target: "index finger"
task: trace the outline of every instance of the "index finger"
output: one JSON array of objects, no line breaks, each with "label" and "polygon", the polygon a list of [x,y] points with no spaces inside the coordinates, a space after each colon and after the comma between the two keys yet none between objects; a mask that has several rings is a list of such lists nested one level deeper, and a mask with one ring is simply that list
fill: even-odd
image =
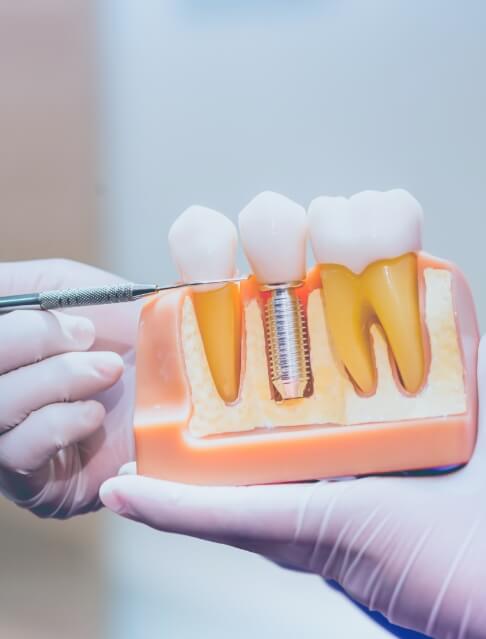
[{"label": "index finger", "polygon": [[16,369],[68,351],[84,351],[92,345],[95,335],[92,322],[85,318],[59,313],[43,311],[21,310],[0,315],[0,375]]}]

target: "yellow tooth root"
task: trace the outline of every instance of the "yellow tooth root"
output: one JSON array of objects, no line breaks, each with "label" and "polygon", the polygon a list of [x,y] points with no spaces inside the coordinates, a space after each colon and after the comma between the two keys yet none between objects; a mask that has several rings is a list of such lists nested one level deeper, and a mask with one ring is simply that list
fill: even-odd
[{"label": "yellow tooth root", "polygon": [[324,265],[320,268],[323,287],[323,299],[327,323],[336,355],[343,364],[353,380],[363,393],[370,394],[376,389],[376,375],[367,328],[369,324],[370,310],[365,302],[362,292],[360,277],[344,267],[335,265]]},{"label": "yellow tooth root", "polygon": [[234,284],[228,284],[223,287],[213,290],[201,292],[193,292],[193,303],[209,367],[217,390],[222,399],[228,403],[234,402],[238,397],[240,381],[241,361],[241,306],[238,286]]},{"label": "yellow tooth root", "polygon": [[386,335],[405,389],[412,394],[417,393],[423,384],[425,373],[425,360],[419,302],[417,263],[416,254],[407,254],[393,260],[382,261],[370,265],[364,274],[364,282],[367,296]]},{"label": "yellow tooth root", "polygon": [[415,394],[421,389],[426,374],[424,348],[420,313],[416,254],[410,253],[397,258],[375,262],[358,275],[339,265],[324,265],[320,266],[325,310],[330,334],[337,355],[358,387],[366,394],[373,392],[376,385],[376,373],[370,346],[369,327],[373,321],[379,321],[385,333],[404,388],[408,393]]}]

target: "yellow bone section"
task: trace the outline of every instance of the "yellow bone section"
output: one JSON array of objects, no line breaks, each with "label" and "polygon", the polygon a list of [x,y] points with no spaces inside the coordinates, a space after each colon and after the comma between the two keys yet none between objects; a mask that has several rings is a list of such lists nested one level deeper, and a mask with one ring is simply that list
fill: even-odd
[{"label": "yellow bone section", "polygon": [[233,405],[227,405],[221,398],[212,379],[191,300],[187,298],[184,305],[182,323],[182,341],[187,373],[192,395],[193,412],[189,425],[190,434],[198,436],[247,431],[257,428],[304,426],[319,424],[342,425],[433,417],[463,413],[466,409],[466,402],[461,354],[457,336],[451,289],[451,274],[446,270],[429,268],[424,271],[425,287],[425,319],[430,338],[431,360],[427,383],[416,397],[407,396],[397,387],[389,361],[387,343],[377,326],[371,328],[371,346],[378,372],[376,393],[371,397],[359,396],[339,363],[335,360],[329,341],[320,290],[313,291],[309,296],[308,314],[312,369],[314,377],[314,393],[311,397],[279,403],[274,402],[270,395],[262,320],[257,300],[253,300],[244,308],[246,339],[246,365],[239,400]]},{"label": "yellow bone section", "polygon": [[193,303],[208,365],[217,391],[223,401],[229,403],[234,402],[238,397],[240,381],[241,361],[241,308],[238,285],[234,284],[228,284],[215,290],[200,292],[193,292]]},{"label": "yellow bone section", "polygon": [[382,260],[369,265],[359,276],[341,265],[321,265],[320,269],[323,289],[323,298],[327,322],[333,346],[337,356],[361,391],[366,394],[374,393],[376,385],[376,368],[371,348],[370,325],[377,320],[384,330],[405,389],[413,395],[419,391],[425,379],[425,360],[419,304],[417,264],[417,256],[411,253],[389,260]]}]

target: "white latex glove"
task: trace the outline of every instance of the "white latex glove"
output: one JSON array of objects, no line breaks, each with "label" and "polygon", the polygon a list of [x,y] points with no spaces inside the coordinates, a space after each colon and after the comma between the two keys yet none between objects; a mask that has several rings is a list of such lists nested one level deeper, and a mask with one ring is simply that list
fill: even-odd
[{"label": "white latex glove", "polygon": [[[99,486],[123,464],[133,458],[132,415],[134,384],[133,345],[135,341],[139,304],[127,304],[75,310],[69,313],[34,311],[17,311],[0,316],[0,491],[11,500],[41,516],[62,518],[100,508]],[[107,284],[119,281],[115,276],[85,265],[64,260],[0,263],[0,295],[70,287]]]},{"label": "white latex glove", "polygon": [[441,639],[486,637],[486,393],[486,340],[481,342],[479,366],[480,418],[479,438],[473,460],[463,469],[446,475],[369,477],[356,480],[242,487],[205,487],[184,485],[127,474],[135,470],[133,464],[102,486],[101,497],[106,506],[121,515],[161,530],[194,536],[231,545],[259,553],[285,566],[308,571],[338,582],[348,594],[371,610],[379,611],[391,622]]}]

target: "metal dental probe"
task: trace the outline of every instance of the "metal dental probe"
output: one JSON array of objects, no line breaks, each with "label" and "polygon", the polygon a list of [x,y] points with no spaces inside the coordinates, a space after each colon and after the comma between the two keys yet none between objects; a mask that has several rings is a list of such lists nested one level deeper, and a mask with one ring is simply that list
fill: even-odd
[{"label": "metal dental probe", "polygon": [[65,289],[0,297],[0,314],[17,310],[50,310],[86,306],[92,306],[135,301],[159,292],[188,287],[196,287],[214,284],[222,284],[246,280],[250,276],[246,275],[240,277],[179,283],[161,286],[130,283],[123,283],[114,285]]}]

